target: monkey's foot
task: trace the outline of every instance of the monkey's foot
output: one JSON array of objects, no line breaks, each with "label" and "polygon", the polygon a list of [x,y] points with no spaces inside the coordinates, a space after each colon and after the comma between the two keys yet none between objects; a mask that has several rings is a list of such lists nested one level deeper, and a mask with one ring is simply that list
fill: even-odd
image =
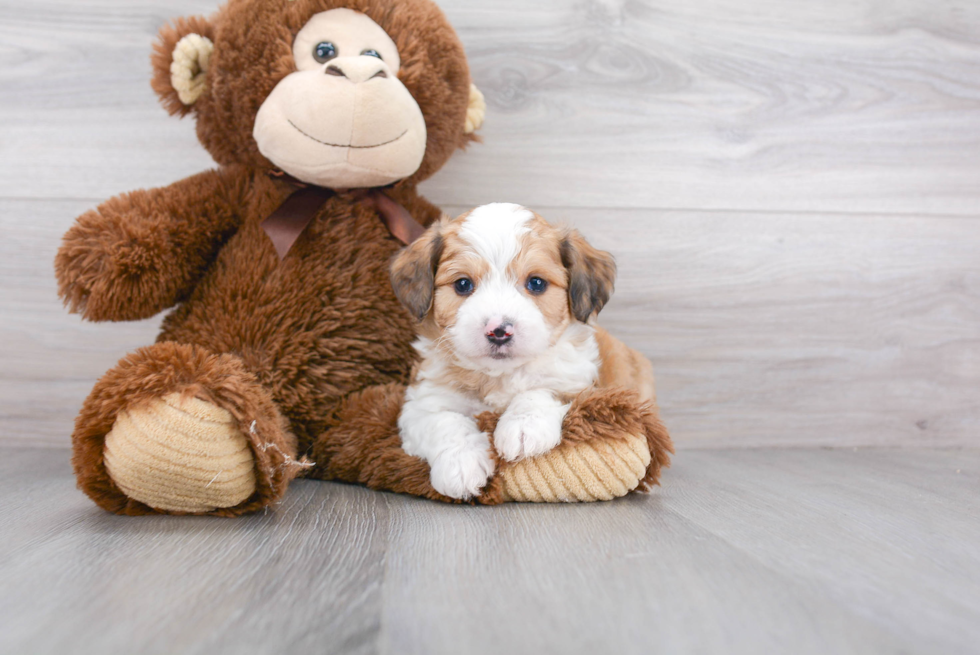
[{"label": "monkey's foot", "polygon": [[110,477],[127,496],[158,510],[186,513],[202,513],[238,505],[250,497],[256,489],[255,464],[248,442],[227,410],[197,398],[172,393],[120,413],[105,440],[105,466]]},{"label": "monkey's foot", "polygon": [[102,377],[88,398],[75,424],[73,464],[81,489],[104,509],[121,514],[183,513],[235,516],[266,507],[282,498],[290,480],[310,465],[296,456],[296,441],[270,394],[233,354],[212,354],[198,346],[161,342],[133,353]]}]

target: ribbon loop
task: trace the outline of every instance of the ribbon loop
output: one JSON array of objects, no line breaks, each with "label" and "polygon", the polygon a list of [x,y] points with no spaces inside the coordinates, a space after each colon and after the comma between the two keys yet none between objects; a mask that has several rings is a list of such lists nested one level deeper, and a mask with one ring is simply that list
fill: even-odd
[{"label": "ribbon loop", "polygon": [[[272,242],[281,262],[285,259],[295,242],[326,203],[336,193],[329,189],[304,184],[281,173],[271,173],[274,178],[283,180],[298,188],[271,215],[262,221],[261,226]],[[379,188],[354,192],[355,199],[364,201],[371,205],[391,234],[403,244],[408,245],[417,239],[426,230],[403,206],[385,194]]]}]

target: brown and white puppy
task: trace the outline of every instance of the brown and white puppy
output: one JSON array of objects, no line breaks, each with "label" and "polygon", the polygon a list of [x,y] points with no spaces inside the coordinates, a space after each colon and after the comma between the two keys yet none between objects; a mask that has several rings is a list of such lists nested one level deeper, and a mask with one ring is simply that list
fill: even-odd
[{"label": "brown and white puppy", "polygon": [[442,494],[456,498],[477,496],[494,470],[488,435],[480,431],[474,417],[487,410],[502,413],[492,440],[499,455],[508,462],[542,454],[559,445],[563,420],[573,397],[595,385],[633,387],[646,398],[654,398],[650,362],[594,325],[594,318],[612,294],[616,269],[612,256],[589,245],[577,232],[552,226],[531,211],[514,204],[490,204],[453,219],[443,218],[393,260],[391,275],[395,294],[420,322],[416,348],[422,357],[407,393],[399,421],[403,450],[430,463],[432,486]]}]

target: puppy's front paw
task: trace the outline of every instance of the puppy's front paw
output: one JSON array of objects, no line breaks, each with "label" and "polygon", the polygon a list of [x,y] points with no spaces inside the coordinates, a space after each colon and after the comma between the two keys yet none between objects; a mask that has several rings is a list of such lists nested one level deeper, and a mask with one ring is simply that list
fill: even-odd
[{"label": "puppy's front paw", "polygon": [[458,499],[468,499],[478,495],[494,471],[494,463],[488,450],[476,447],[450,450],[439,455],[430,464],[430,478],[433,488],[443,495]]},{"label": "puppy's front paw", "polygon": [[494,433],[494,446],[502,458],[508,461],[515,461],[528,457],[533,457],[546,453],[559,445],[561,438],[562,416],[556,416],[554,412],[515,412],[507,411],[500,419]]}]

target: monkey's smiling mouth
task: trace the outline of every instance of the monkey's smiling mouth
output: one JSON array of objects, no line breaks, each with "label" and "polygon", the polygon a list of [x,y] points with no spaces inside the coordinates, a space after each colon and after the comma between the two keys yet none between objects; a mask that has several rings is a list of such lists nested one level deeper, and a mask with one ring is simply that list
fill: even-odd
[{"label": "monkey's smiling mouth", "polygon": [[330,147],[360,149],[368,149],[375,148],[390,144],[400,139],[407,134],[408,129],[402,132],[399,136],[384,142],[372,145],[361,146],[357,146],[349,144],[336,144],[323,141],[314,137],[303,130],[290,120],[287,119],[288,123],[301,134],[316,142]]}]

